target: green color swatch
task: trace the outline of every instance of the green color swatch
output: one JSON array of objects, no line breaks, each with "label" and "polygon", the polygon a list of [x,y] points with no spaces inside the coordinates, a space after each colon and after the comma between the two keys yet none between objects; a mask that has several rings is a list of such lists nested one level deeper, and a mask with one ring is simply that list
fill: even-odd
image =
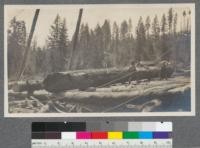
[{"label": "green color swatch", "polygon": [[123,139],[138,139],[139,137],[139,136],[138,132],[123,132]]}]

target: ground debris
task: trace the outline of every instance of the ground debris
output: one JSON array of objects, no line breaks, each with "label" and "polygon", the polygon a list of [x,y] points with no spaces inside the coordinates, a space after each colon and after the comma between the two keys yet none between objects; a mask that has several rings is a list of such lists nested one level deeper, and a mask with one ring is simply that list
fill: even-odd
[{"label": "ground debris", "polygon": [[116,83],[118,84],[100,88],[96,88],[92,87],[85,91],[81,91],[77,89],[67,91],[58,93],[50,93],[44,90],[35,91],[33,95],[29,96],[28,97],[27,92],[15,92],[12,90],[8,90],[9,102],[9,112],[12,113],[59,113],[82,112],[143,112],[166,111],[177,111],[181,110],[186,111],[191,109],[185,106],[190,106],[190,77],[179,76],[179,77],[170,78],[167,80],[163,80],[155,79],[149,82],[145,81],[141,81],[137,83],[133,81],[130,85],[128,84]]}]

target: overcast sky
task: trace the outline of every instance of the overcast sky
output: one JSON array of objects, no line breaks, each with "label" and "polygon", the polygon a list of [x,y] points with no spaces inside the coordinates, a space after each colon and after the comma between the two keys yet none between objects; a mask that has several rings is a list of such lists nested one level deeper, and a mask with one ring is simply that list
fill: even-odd
[{"label": "overcast sky", "polygon": [[133,34],[135,34],[135,28],[138,22],[139,17],[142,16],[145,21],[147,16],[150,16],[152,21],[156,14],[159,19],[159,21],[164,12],[166,15],[168,11],[172,6],[175,14],[177,11],[178,17],[178,23],[177,28],[180,29],[180,22],[182,17],[182,13],[185,9],[188,12],[190,8],[192,14],[190,15],[194,16],[194,5],[190,4],[159,4],[155,5],[145,4],[139,4],[141,5],[135,4],[124,5],[118,4],[112,5],[110,4],[104,5],[99,5],[9,5],[5,6],[5,29],[9,24],[10,20],[15,16],[19,20],[24,20],[27,28],[27,32],[29,32],[32,22],[34,14],[36,7],[41,9],[35,30],[34,35],[37,39],[38,45],[43,46],[46,40],[49,33],[50,26],[53,22],[58,13],[62,18],[66,18],[67,28],[68,28],[68,32],[70,39],[74,32],[77,20],[79,9],[83,7],[83,12],[82,23],[88,23],[89,27],[94,29],[98,22],[101,26],[106,18],[109,20],[112,25],[115,20],[119,26],[123,20],[127,20],[130,18],[132,19],[133,29]]}]

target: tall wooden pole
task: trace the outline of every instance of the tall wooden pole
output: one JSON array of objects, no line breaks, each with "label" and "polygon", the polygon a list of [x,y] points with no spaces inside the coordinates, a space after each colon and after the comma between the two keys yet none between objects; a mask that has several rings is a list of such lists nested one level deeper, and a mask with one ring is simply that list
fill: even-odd
[{"label": "tall wooden pole", "polygon": [[69,61],[68,66],[68,70],[71,70],[73,61],[74,53],[76,49],[77,42],[79,31],[81,20],[83,11],[82,7],[79,11],[79,14],[77,23],[76,28],[73,39],[73,44],[72,51],[71,52]]},{"label": "tall wooden pole", "polygon": [[39,15],[40,9],[36,9],[34,18],[33,19],[33,20],[29,36],[27,42],[26,49],[25,47],[25,52],[20,68],[19,72],[17,76],[17,79],[20,80],[22,75],[23,75],[24,72],[26,68],[28,56],[29,54],[31,43],[33,36],[37,20]]}]

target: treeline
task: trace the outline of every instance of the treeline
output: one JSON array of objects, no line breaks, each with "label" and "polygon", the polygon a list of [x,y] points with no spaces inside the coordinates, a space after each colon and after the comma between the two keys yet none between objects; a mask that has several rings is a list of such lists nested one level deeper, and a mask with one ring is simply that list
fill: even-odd
[{"label": "treeline", "polygon": [[[182,16],[178,16],[172,8],[170,8],[167,14],[163,14],[160,20],[156,14],[152,19],[148,16],[145,18],[140,17],[138,22],[132,22],[132,19],[125,20],[119,24],[116,22],[110,23],[110,21],[106,19],[102,25],[97,24],[95,28],[91,29],[88,24],[82,24],[80,28],[79,36],[74,56],[72,59],[72,69],[86,69],[97,68],[120,67],[129,65],[131,61],[142,60],[149,61],[147,60],[155,61],[168,60],[185,65],[190,65],[190,39],[191,21],[190,19],[191,11],[183,11]],[[68,66],[73,42],[73,37],[69,40],[68,31],[66,24],[66,20],[57,15],[50,29],[49,35],[47,39],[44,47],[38,47],[36,40],[33,41],[26,69],[24,75],[45,75],[51,72],[55,72],[68,70]],[[16,74],[24,54],[25,47],[27,38],[25,21],[17,21],[15,17],[11,20],[8,32],[8,73],[9,77],[14,77]],[[134,29],[132,23],[137,23],[137,27]],[[180,27],[177,26],[179,20],[180,24]]]}]

